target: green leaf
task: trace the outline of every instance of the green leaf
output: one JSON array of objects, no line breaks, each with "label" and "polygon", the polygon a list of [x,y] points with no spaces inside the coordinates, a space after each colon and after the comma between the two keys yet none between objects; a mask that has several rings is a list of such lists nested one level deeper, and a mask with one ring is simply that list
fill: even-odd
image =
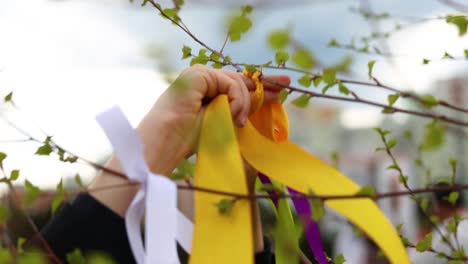
[{"label": "green leaf", "polygon": [[325,210],[323,202],[321,199],[310,199],[311,208],[312,212],[312,218],[316,221],[318,222],[325,214]]},{"label": "green leaf", "polygon": [[318,87],[322,80],[322,79],[321,77],[317,77],[317,76],[313,79],[314,87]]},{"label": "green leaf", "polygon": [[23,247],[25,243],[28,240],[22,237],[19,237],[17,241],[17,247],[18,253],[22,253],[23,251]]},{"label": "green leaf", "polygon": [[218,212],[223,215],[229,216],[231,214],[233,206],[235,201],[231,199],[222,199],[217,203],[214,205],[218,208]]},{"label": "green leaf", "polygon": [[333,68],[338,72],[349,73],[349,72],[354,60],[352,56],[345,56],[342,60],[332,67]]},{"label": "green leaf", "polygon": [[179,164],[176,171],[171,175],[171,179],[174,180],[180,180],[189,178],[193,177],[195,169],[195,164],[186,159],[183,159]]},{"label": "green leaf", "polygon": [[0,224],[4,224],[8,218],[9,216],[9,212],[8,208],[4,206],[0,206]]},{"label": "green leaf", "polygon": [[393,165],[389,165],[386,169],[391,169],[395,170],[400,171],[401,168],[400,168],[398,164],[391,164]]},{"label": "green leaf", "polygon": [[49,143],[45,143],[45,144],[38,148],[35,153],[37,155],[46,155],[46,156],[50,154],[53,150]]},{"label": "green leaf", "polygon": [[443,57],[441,58],[446,59],[453,59],[455,58],[451,55],[446,51],[445,50]]},{"label": "green leaf", "polygon": [[231,17],[231,18],[228,23],[228,32],[231,42],[235,42],[240,40],[242,34],[246,33],[251,27],[252,26],[252,22],[248,16],[244,13],[243,14],[236,16]]},{"label": "green leaf", "polygon": [[346,259],[344,258],[343,254],[341,254],[337,255],[333,260],[333,263],[336,264],[341,264],[345,263]]},{"label": "green leaf", "polygon": [[390,106],[393,106],[394,104],[398,99],[400,95],[398,94],[391,94],[393,95],[388,95],[388,98],[387,99]]},{"label": "green leaf", "polygon": [[425,65],[429,64],[430,60],[424,58],[423,61],[424,66]]},{"label": "green leaf", "polygon": [[384,114],[391,114],[396,112],[396,110],[391,107],[384,107],[381,112]]},{"label": "green leaf", "polygon": [[322,88],[322,94],[325,94],[328,90],[334,86],[335,86],[335,83],[330,83],[332,84],[328,84]]},{"label": "green leaf", "polygon": [[14,181],[18,179],[20,172],[19,170],[12,170],[10,174],[10,178],[9,179],[10,181]]},{"label": "green leaf", "polygon": [[455,233],[457,228],[457,221],[456,223],[455,219],[450,219],[450,220],[447,225],[447,230],[451,233]]},{"label": "green leaf", "polygon": [[312,79],[310,75],[306,74],[302,76],[298,81],[299,84],[305,87],[310,87],[311,83],[312,83]]},{"label": "green leaf", "polygon": [[428,250],[432,245],[432,233],[430,233],[426,235],[424,239],[418,242],[416,246],[416,250],[419,252],[424,252]]},{"label": "green leaf", "polygon": [[67,262],[70,264],[87,264],[86,260],[82,253],[80,249],[74,249],[74,250],[66,255]]},{"label": "green leaf", "polygon": [[86,188],[85,187],[79,174],[76,174],[74,178],[75,183],[81,188],[84,189],[82,188]]},{"label": "green leaf", "polygon": [[458,161],[458,160],[453,158],[449,158],[449,164],[453,170],[456,169]]},{"label": "green leaf", "polygon": [[329,47],[335,47],[339,45],[339,44],[335,38],[334,38],[330,40],[327,45]]},{"label": "green leaf", "polygon": [[41,191],[40,190],[37,186],[33,185],[30,181],[26,179],[24,183],[24,186],[26,190],[26,195],[25,202],[26,206],[30,206],[37,198],[40,194]]},{"label": "green leaf", "polygon": [[289,43],[290,40],[289,33],[287,30],[274,30],[276,31],[272,31],[268,36],[268,43],[272,49],[282,49],[286,47]]},{"label": "green leaf", "polygon": [[345,95],[349,95],[350,93],[349,89],[343,84],[340,81],[339,86],[339,92]]},{"label": "green leaf", "polygon": [[467,58],[468,60],[468,49],[465,49],[464,52],[465,58]]},{"label": "green leaf", "polygon": [[263,67],[269,67],[272,63],[271,59],[270,61],[269,61],[260,65]]},{"label": "green leaf", "polygon": [[112,257],[106,254],[100,253],[95,253],[88,257],[88,260],[87,264],[117,264],[117,262],[112,259]]},{"label": "green leaf", "polygon": [[464,248],[462,247],[458,249],[453,252],[453,254],[454,254],[456,258],[460,259],[464,259],[466,255],[465,252]]},{"label": "green leaf", "polygon": [[220,55],[215,52],[212,52],[210,56],[210,59],[213,61],[219,61],[220,57]]},{"label": "green leaf", "polygon": [[424,107],[429,108],[433,107],[438,105],[438,101],[434,96],[430,95],[426,95],[421,98],[422,102],[421,102]]},{"label": "green leaf", "polygon": [[377,127],[378,128],[374,128],[374,130],[378,132],[381,137],[385,137],[387,135],[391,133],[391,131],[382,129]]},{"label": "green leaf", "polygon": [[412,245],[408,238],[404,237],[401,237],[402,244],[406,247],[410,246]]},{"label": "green leaf", "polygon": [[323,70],[323,73],[322,78],[325,83],[329,84],[333,84],[335,82],[336,76],[336,70],[332,68],[327,68]]},{"label": "green leaf", "polygon": [[373,61],[369,61],[368,64],[368,73],[369,79],[372,79],[373,75],[373,69],[376,62],[375,60],[371,60]]},{"label": "green leaf", "polygon": [[459,192],[454,191],[450,193],[447,199],[450,204],[451,202],[452,206],[453,204],[454,206],[457,201],[459,197]]},{"label": "green leaf", "polygon": [[449,24],[453,24],[457,27],[459,32],[459,36],[461,36],[465,35],[467,31],[468,21],[466,17],[464,16],[447,16],[446,21]]},{"label": "green leaf", "polygon": [[1,165],[6,157],[7,157],[7,154],[6,154],[2,152],[0,152],[0,167]]},{"label": "green leaf", "polygon": [[190,57],[191,55],[191,51],[193,50],[189,47],[184,45],[182,49],[182,59],[185,59]]},{"label": "green leaf", "polygon": [[374,197],[376,195],[376,191],[375,191],[374,187],[370,186],[366,185],[368,186],[363,186],[356,194],[358,195],[362,195],[370,197]]},{"label": "green leaf", "polygon": [[404,133],[404,137],[409,140],[411,140],[413,137],[413,132],[410,130],[405,130]]},{"label": "green leaf", "polygon": [[12,100],[13,92],[11,92],[7,94],[4,98],[4,102],[10,102]]},{"label": "green leaf", "polygon": [[403,225],[404,224],[399,223],[401,224],[398,224],[396,228],[398,233],[401,234],[402,229]]},{"label": "green leaf", "polygon": [[63,183],[63,179],[61,179],[57,186],[56,191],[51,203],[51,210],[52,214],[54,214],[56,210],[60,205],[64,199],[65,196]]},{"label": "green leaf", "polygon": [[305,94],[302,94],[296,98],[292,101],[290,102],[294,105],[300,108],[304,108],[308,106],[310,98],[311,97]]},{"label": "green leaf", "polygon": [[287,98],[289,94],[289,93],[287,89],[282,89],[279,94],[279,99],[281,103],[285,103],[284,102]]},{"label": "green leaf", "polygon": [[304,49],[299,49],[294,52],[292,56],[292,62],[297,66],[303,69],[309,70],[314,67],[315,63],[315,61],[311,53],[308,51]]},{"label": "green leaf", "polygon": [[246,6],[241,6],[241,10],[244,15],[247,14],[251,13],[253,11],[253,7],[250,5],[244,5]]},{"label": "green leaf", "polygon": [[445,131],[441,125],[436,121],[433,121],[425,126],[421,144],[421,150],[426,151],[434,151],[440,148],[444,144],[445,140]]},{"label": "green leaf", "polygon": [[397,145],[398,141],[396,139],[392,139],[387,142],[387,146],[390,150],[391,149]]},{"label": "green leaf", "polygon": [[400,175],[399,178],[399,182],[403,184],[407,184],[408,178],[408,176]]},{"label": "green leaf", "polygon": [[[292,214],[288,199],[279,199],[278,203],[277,214],[277,218],[276,225],[274,231],[274,241],[276,241],[274,248],[275,252],[276,263],[299,263],[299,240],[296,234],[296,226]],[[279,185],[277,189],[284,189],[283,185]]]},{"label": "green leaf", "polygon": [[217,62],[212,64],[212,68],[217,69],[221,69],[224,65],[221,63]]},{"label": "green leaf", "polygon": [[420,204],[419,202],[420,207],[423,211],[427,211],[426,210],[428,206],[428,200],[427,198],[423,198],[422,200],[421,198]]},{"label": "green leaf", "polygon": [[282,65],[286,63],[289,59],[289,53],[283,50],[279,50],[281,51],[277,51],[275,55],[275,61],[278,65]]}]

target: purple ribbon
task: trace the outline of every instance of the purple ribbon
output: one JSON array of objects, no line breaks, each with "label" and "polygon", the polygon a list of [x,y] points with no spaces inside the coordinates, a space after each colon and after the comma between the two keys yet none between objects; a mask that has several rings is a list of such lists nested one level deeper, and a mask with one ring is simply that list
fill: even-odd
[{"label": "purple ribbon", "polygon": [[[321,264],[329,264],[324,250],[322,241],[320,236],[320,232],[317,223],[313,219],[310,205],[307,199],[296,198],[292,198],[292,201],[300,218],[303,225],[306,238],[313,253],[317,261]],[[264,184],[271,184],[270,179],[265,175],[259,172],[258,174],[260,181]],[[276,207],[277,206],[278,200],[277,194],[273,191],[267,191],[271,198]],[[293,189],[288,187],[289,194],[301,194],[301,193]]]}]

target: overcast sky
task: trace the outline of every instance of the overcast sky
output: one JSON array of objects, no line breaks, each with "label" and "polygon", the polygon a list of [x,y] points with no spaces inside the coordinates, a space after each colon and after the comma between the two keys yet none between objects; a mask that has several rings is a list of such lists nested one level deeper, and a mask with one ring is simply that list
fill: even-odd
[{"label": "overcast sky", "polygon": [[[92,160],[100,160],[112,150],[95,122],[94,115],[115,104],[120,105],[135,126],[167,85],[160,77],[155,68],[156,62],[144,54],[149,46],[161,48],[178,70],[187,66],[188,61],[180,61],[180,48],[185,44],[197,49],[197,45],[176,28],[160,18],[152,7],[141,8],[139,3],[131,4],[126,1],[97,0],[30,0],[24,1],[0,0],[0,93],[4,95],[13,90],[15,100],[25,115],[18,115],[2,106],[1,112],[36,135],[41,135],[31,124],[31,119],[65,147]],[[353,36],[361,36],[370,30],[368,23],[358,16],[348,11],[350,6],[357,6],[357,1],[275,1],[274,8],[264,5],[265,0],[253,14],[254,26],[242,43],[230,44],[225,51],[236,60],[242,62],[263,62],[273,59],[274,52],[266,48],[265,35],[273,29],[291,25],[294,37],[313,50],[315,55],[324,63],[332,63],[350,52],[327,48],[326,44],[332,37],[342,42],[349,42]],[[446,49],[453,55],[462,55],[463,49],[468,48],[467,38],[458,38],[456,28],[448,25],[442,20],[436,20],[408,28],[390,39],[391,52],[412,55],[394,61],[397,72],[382,58],[377,58],[376,75],[387,83],[426,92],[435,80],[448,78],[466,70],[465,63],[439,62],[424,66],[420,63],[422,58],[440,57]],[[9,154],[7,169],[22,168],[22,175],[29,177],[35,183],[44,186],[54,185],[63,175],[70,175],[78,171],[87,175],[93,175],[91,170],[83,171],[82,166],[62,164],[47,158],[39,158],[33,154],[38,145],[29,143],[11,144],[2,143],[0,150]],[[219,4],[215,6],[192,4],[180,14],[196,35],[214,47],[219,47],[224,39],[223,18],[228,11]],[[433,17],[455,12],[431,0],[410,1],[398,0],[372,1],[376,11],[386,11],[400,16]],[[362,121],[377,122],[378,110],[354,105],[343,105],[348,109],[345,122],[359,126]],[[357,56],[353,71],[358,73],[357,78],[365,79],[367,61],[375,58],[367,56]],[[0,123],[0,141],[21,137]]]}]

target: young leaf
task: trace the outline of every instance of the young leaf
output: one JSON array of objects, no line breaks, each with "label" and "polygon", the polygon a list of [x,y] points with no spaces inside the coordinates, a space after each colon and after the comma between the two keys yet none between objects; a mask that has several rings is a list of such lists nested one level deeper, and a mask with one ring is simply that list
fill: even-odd
[{"label": "young leaf", "polygon": [[185,59],[190,57],[191,55],[191,51],[193,50],[189,47],[184,45],[182,49],[182,59]]},{"label": "young leaf", "polygon": [[74,250],[66,255],[67,262],[71,264],[86,264],[87,262],[85,258],[80,249],[74,249]]},{"label": "young leaf", "polygon": [[464,52],[465,58],[467,58],[468,60],[468,49],[465,49]]},{"label": "young leaf", "polygon": [[333,263],[336,264],[341,264],[345,263],[346,259],[344,258],[343,254],[341,254],[337,255],[333,260]]},{"label": "young leaf", "polygon": [[330,85],[331,84],[333,84],[336,78],[336,70],[332,68],[327,68],[323,70],[323,73],[322,78],[324,82]]},{"label": "young leaf", "polygon": [[2,163],[7,156],[8,155],[2,152],[0,152],[0,167]]},{"label": "young leaf", "polygon": [[75,183],[81,188],[85,188],[85,187],[79,174],[76,174],[74,178]]},{"label": "young leaf", "polygon": [[312,79],[310,75],[306,74],[304,75],[299,79],[298,78],[298,83],[303,86],[306,87],[310,87],[311,83],[312,83]]},{"label": "young leaf", "polygon": [[18,179],[20,171],[18,170],[12,170],[10,174],[10,178],[9,179],[10,181],[14,181]]},{"label": "young leaf", "polygon": [[343,84],[340,81],[339,86],[339,92],[345,95],[349,95],[350,93],[349,89]]},{"label": "young leaf", "polygon": [[241,35],[245,33],[251,28],[252,24],[252,22],[249,17],[248,18],[245,12],[240,15],[235,16],[231,17],[231,18],[228,23],[228,32],[230,39],[232,42],[239,41],[241,37]]},{"label": "young leaf", "polygon": [[387,142],[387,146],[390,150],[391,149],[397,145],[398,141],[396,139],[392,139]]},{"label": "young leaf", "polygon": [[217,203],[214,205],[218,208],[218,212],[223,215],[229,216],[231,214],[234,203],[234,200],[230,199],[222,199]]},{"label": "young leaf", "polygon": [[46,155],[46,156],[50,154],[53,150],[49,143],[46,142],[46,143],[37,149],[35,153],[37,155]]},{"label": "young leaf", "polygon": [[311,199],[310,201],[312,213],[312,216],[315,221],[319,221],[325,214],[325,209],[322,200],[318,199]]},{"label": "young leaf", "polygon": [[301,94],[300,96],[296,98],[292,101],[290,102],[294,105],[301,108],[304,108],[308,106],[310,98],[311,97],[305,94]]},{"label": "young leaf", "polygon": [[336,39],[334,38],[330,40],[327,45],[329,47],[335,47],[339,45]]},{"label": "young leaf", "polygon": [[426,95],[421,98],[422,100],[422,102],[421,102],[424,107],[429,108],[433,107],[438,105],[438,101],[434,96],[430,95]]},{"label": "young leaf", "polygon": [[375,60],[371,60],[373,61],[369,61],[368,64],[368,73],[369,79],[372,79],[373,73],[373,69],[376,62]]},{"label": "young leaf", "polygon": [[426,210],[428,206],[428,200],[427,198],[423,198],[422,200],[421,198],[420,204],[419,202],[420,207],[423,211],[427,211]]},{"label": "young leaf", "polygon": [[308,51],[304,49],[299,49],[295,51],[292,56],[292,60],[295,65],[303,69],[309,70],[314,67],[315,63],[315,61],[311,53]]},{"label": "young leaf", "polygon": [[286,30],[274,30],[276,31],[272,31],[268,36],[268,43],[272,49],[282,49],[286,47],[288,45],[289,41],[289,32]]},{"label": "young leaf", "polygon": [[459,32],[459,36],[461,36],[465,35],[467,31],[468,21],[466,17],[464,16],[447,16],[446,21],[449,24],[453,24],[456,26],[457,26]]},{"label": "young leaf", "polygon": [[275,61],[278,65],[282,65],[286,63],[289,59],[289,55],[288,52],[281,50],[279,51],[277,51],[275,55]]},{"label": "young leaf", "polygon": [[20,237],[19,237],[17,241],[17,249],[18,253],[22,253],[23,251],[23,246],[27,240],[26,238]]},{"label": "young leaf", "polygon": [[424,252],[428,250],[432,245],[432,233],[430,233],[426,235],[424,239],[418,242],[416,246],[416,250],[419,252]]},{"label": "young leaf", "polygon": [[321,77],[316,77],[313,79],[314,87],[319,87],[317,86],[321,83],[322,79]]},{"label": "young leaf", "polygon": [[30,206],[36,199],[40,194],[40,189],[36,186],[26,179],[24,183],[24,186],[26,190],[26,195],[25,202],[26,206]]},{"label": "young leaf", "polygon": [[450,204],[451,202],[452,206],[453,204],[454,206],[457,201],[459,197],[459,193],[455,191],[454,191],[450,193],[447,199]]},{"label": "young leaf", "polygon": [[57,186],[55,195],[54,196],[52,200],[51,206],[51,210],[52,214],[54,214],[56,210],[62,202],[64,199],[64,192],[63,179],[61,179]]},{"label": "young leaf", "polygon": [[424,58],[423,61],[424,66],[425,65],[429,64],[430,60]]},{"label": "young leaf", "polygon": [[399,94],[391,94],[393,95],[388,95],[388,98],[387,99],[390,106],[393,106],[396,101],[398,100],[399,96]]},{"label": "young leaf", "polygon": [[279,99],[281,103],[285,103],[284,102],[287,98],[289,94],[289,93],[287,89],[282,89],[279,94]]},{"label": "young leaf", "polygon": [[4,102],[8,102],[12,100],[12,98],[13,92],[11,92],[7,94],[4,98]]},{"label": "young leaf", "polygon": [[369,186],[364,186],[355,194],[360,195],[362,195],[370,197],[374,197],[376,193],[375,189],[373,188],[375,187]]}]

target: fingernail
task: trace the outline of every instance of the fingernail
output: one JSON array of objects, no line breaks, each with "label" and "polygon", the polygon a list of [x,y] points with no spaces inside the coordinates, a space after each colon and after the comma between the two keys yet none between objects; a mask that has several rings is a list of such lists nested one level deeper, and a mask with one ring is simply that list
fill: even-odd
[{"label": "fingernail", "polygon": [[246,114],[242,114],[240,118],[240,122],[243,127],[246,123],[247,121],[247,115]]}]

